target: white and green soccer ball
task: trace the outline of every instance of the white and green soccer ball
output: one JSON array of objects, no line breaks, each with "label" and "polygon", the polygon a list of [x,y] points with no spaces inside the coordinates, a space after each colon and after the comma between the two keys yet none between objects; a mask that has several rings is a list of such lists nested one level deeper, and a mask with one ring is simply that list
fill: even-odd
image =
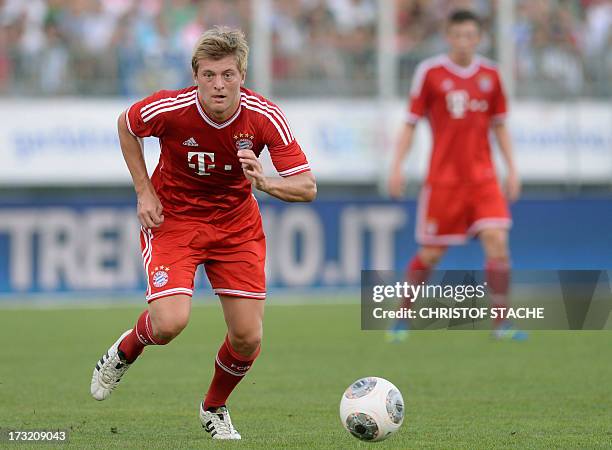
[{"label": "white and green soccer ball", "polygon": [[340,418],[345,429],[358,439],[366,441],[381,441],[387,438],[398,430],[403,422],[404,414],[404,403],[402,395],[395,385],[385,379],[377,377],[366,377],[353,382],[345,391],[340,402]]}]

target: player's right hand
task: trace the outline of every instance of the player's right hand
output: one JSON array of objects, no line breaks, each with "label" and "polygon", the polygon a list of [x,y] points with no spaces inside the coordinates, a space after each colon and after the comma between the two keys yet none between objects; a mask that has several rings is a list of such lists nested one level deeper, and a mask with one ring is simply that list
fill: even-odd
[{"label": "player's right hand", "polygon": [[515,202],[520,197],[521,189],[521,182],[519,176],[515,170],[510,170],[507,176],[506,183],[506,192],[509,202]]},{"label": "player's right hand", "polygon": [[164,222],[163,207],[158,197],[153,189],[148,189],[138,195],[137,215],[142,226],[146,228],[155,228],[160,226]]},{"label": "player's right hand", "polygon": [[402,172],[400,168],[393,168],[388,183],[388,190],[390,197],[396,199],[401,198],[403,193],[404,185],[404,178]]}]

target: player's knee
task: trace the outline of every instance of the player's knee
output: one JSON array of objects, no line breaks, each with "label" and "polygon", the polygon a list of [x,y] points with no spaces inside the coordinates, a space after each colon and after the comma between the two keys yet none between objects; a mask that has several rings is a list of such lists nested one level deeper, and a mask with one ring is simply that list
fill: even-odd
[{"label": "player's knee", "polygon": [[510,258],[507,249],[503,248],[497,248],[490,251],[486,252],[486,259],[489,260],[493,260],[504,263],[509,263]]},{"label": "player's knee", "polygon": [[253,354],[260,347],[262,338],[261,333],[252,332],[250,333],[234,333],[230,338],[231,343],[234,350],[241,355],[245,356],[249,356]]},{"label": "player's knee", "polygon": [[507,234],[504,232],[499,232],[496,230],[492,230],[488,232],[483,232],[481,238],[486,255],[488,259],[505,260],[509,260],[509,254],[507,240]]},{"label": "player's knee", "polygon": [[180,316],[156,321],[153,325],[153,333],[155,338],[161,343],[166,343],[178,336],[187,325],[188,321],[188,316],[183,317]]},{"label": "player's knee", "polygon": [[424,264],[429,267],[435,267],[440,261],[444,255],[446,251],[446,247],[430,246],[425,246],[427,247],[422,247],[419,253],[419,257]]},{"label": "player's knee", "polygon": [[443,255],[442,253],[436,253],[430,255],[423,261],[428,267],[432,268],[438,265]]},{"label": "player's knee", "polygon": [[156,342],[160,344],[165,344],[169,342],[177,336],[183,330],[179,328],[170,324],[163,324],[159,326],[154,328],[153,332]]}]

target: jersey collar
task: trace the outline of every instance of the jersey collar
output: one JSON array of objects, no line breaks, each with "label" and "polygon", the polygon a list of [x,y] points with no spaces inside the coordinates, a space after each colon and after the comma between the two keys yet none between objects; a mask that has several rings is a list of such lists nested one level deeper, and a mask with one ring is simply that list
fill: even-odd
[{"label": "jersey collar", "polygon": [[474,56],[471,63],[466,67],[458,65],[452,61],[448,55],[443,55],[443,63],[444,67],[452,73],[462,78],[469,78],[475,74],[478,70],[480,65],[480,57],[477,55]]},{"label": "jersey collar", "polygon": [[241,105],[240,103],[235,113],[228,119],[224,123],[219,123],[215,121],[207,115],[202,106],[199,99],[199,93],[196,97],[196,102],[197,108],[201,116],[204,120],[206,122],[211,126],[217,129],[221,129],[226,127],[232,123],[239,115],[241,111]]}]

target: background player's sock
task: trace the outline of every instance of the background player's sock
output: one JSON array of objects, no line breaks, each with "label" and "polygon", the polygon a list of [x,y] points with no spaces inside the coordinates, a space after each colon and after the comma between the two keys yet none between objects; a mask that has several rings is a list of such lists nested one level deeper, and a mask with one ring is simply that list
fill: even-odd
[{"label": "background player's sock", "polygon": [[[415,285],[425,282],[428,280],[431,274],[431,267],[423,262],[418,253],[412,258],[412,259],[406,267],[405,278],[410,284]],[[413,303],[410,297],[406,297],[402,302],[401,307],[410,309]]]},{"label": "background player's sock", "polygon": [[131,363],[141,354],[145,346],[152,345],[166,345],[170,340],[163,340],[154,337],[148,310],[145,310],[139,317],[134,328],[131,333],[122,340],[118,348],[125,358],[126,362]]},{"label": "background player's sock", "polygon": [[[417,285],[428,280],[431,274],[431,267],[423,262],[418,253],[417,253],[407,265],[405,273],[405,278],[410,284]],[[396,319],[393,323],[391,327],[387,332],[386,339],[390,342],[401,342],[406,339],[409,327],[409,323],[407,319]],[[399,309],[404,308],[409,309],[413,306],[412,298],[409,296],[403,298],[400,304]]]},{"label": "background player's sock", "polygon": [[[486,277],[491,299],[491,307],[508,307],[508,298],[510,278],[510,264],[504,259],[489,259],[485,265]],[[496,328],[500,326],[504,319],[498,316],[494,321],[494,325]]]},{"label": "background player's sock", "polygon": [[244,356],[237,353],[232,347],[227,336],[224,342],[221,346],[216,357],[215,364],[215,371],[214,376],[205,398],[204,405],[204,409],[215,408],[225,405],[228,397],[236,386],[248,371],[259,354],[260,347],[250,356]]}]

